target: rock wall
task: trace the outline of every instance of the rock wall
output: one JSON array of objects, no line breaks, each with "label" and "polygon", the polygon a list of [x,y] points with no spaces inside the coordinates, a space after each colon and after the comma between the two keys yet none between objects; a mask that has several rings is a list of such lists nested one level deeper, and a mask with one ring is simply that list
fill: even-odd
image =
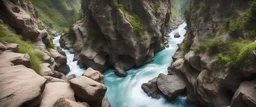
[{"label": "rock wall", "polygon": [[73,30],[76,36],[76,40],[74,46],[75,51],[79,54],[78,62],[81,66],[85,65],[91,67],[100,71],[104,71],[109,67],[114,67],[116,70],[116,74],[120,76],[125,76],[125,70],[129,69],[134,66],[138,67],[144,64],[153,60],[154,53],[163,49],[167,42],[166,38],[169,27],[170,15],[170,0],[159,0],[161,1],[150,0],[146,1],[142,0],[82,0],[83,20],[79,21],[74,25]]},{"label": "rock wall", "polygon": [[[255,18],[250,18],[251,16],[255,16],[255,5],[255,0],[233,0],[229,1],[217,0],[191,0],[188,9],[185,14],[188,27],[187,37],[179,47],[179,48],[173,57],[173,62],[169,69],[168,75],[176,75],[181,79],[186,80],[186,89],[187,99],[189,102],[198,103],[210,107],[220,107],[225,106],[238,107],[251,107],[256,106],[256,95],[255,97],[256,90],[251,88],[255,85],[255,79],[256,68],[255,57],[253,54],[253,49],[256,46],[254,42],[255,38],[255,33],[251,32],[255,27],[248,25],[247,21],[255,24]],[[233,47],[236,47],[231,55],[237,53],[243,51],[239,49],[247,49],[247,57],[239,60],[244,63],[235,62],[229,65],[226,63],[224,64],[221,59],[221,55],[230,55],[228,50]],[[154,87],[153,90],[147,89],[147,87],[158,85],[158,81],[153,82],[151,81],[148,83],[143,85],[142,88],[148,93],[156,92]],[[245,43],[251,44],[252,48],[239,48],[244,42],[240,41],[248,41]],[[160,90],[165,96],[172,95],[178,92],[178,90],[168,94],[163,93],[169,90]],[[175,81],[171,82],[167,81],[161,84],[169,84],[170,88]],[[227,44],[233,44],[238,42],[238,45],[232,45],[224,46]],[[203,47],[206,51],[201,51]],[[212,40],[218,40],[213,43]],[[157,86],[159,90],[161,87]],[[221,49],[223,46],[225,49]],[[241,53],[240,56],[245,53]],[[229,58],[230,56],[224,57]],[[247,60],[251,62],[246,62]]]}]

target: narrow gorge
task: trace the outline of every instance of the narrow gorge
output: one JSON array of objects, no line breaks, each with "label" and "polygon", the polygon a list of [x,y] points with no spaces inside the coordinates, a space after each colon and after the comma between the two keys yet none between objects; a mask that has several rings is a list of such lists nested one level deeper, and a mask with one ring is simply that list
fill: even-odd
[{"label": "narrow gorge", "polygon": [[233,0],[229,1],[217,0],[0,0],[0,103],[0,107],[256,107],[256,0]]}]

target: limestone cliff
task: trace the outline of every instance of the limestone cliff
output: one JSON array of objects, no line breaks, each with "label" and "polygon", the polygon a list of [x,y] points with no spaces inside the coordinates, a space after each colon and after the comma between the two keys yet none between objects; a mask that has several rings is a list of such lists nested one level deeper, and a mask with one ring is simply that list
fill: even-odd
[{"label": "limestone cliff", "polygon": [[[256,67],[256,57],[253,53],[256,44],[254,41],[256,37],[255,17],[256,15],[256,0],[233,0],[229,1],[217,0],[191,0],[188,9],[185,14],[188,27],[187,37],[181,45],[173,57],[174,61],[169,69],[169,75],[177,75],[182,79],[186,81],[186,92],[188,101],[198,103],[211,107],[220,107],[224,106],[239,107],[252,107],[256,105],[255,85]],[[151,84],[154,85],[152,82],[144,85],[144,87]],[[169,86],[173,86],[170,83]],[[174,92],[169,94],[176,93]]]},{"label": "limestone cliff", "polygon": [[169,27],[170,15],[170,0],[146,0],[148,1],[142,0],[82,0],[83,19],[75,24],[73,28],[76,37],[76,41],[74,47],[79,56],[78,60],[80,65],[85,65],[101,71],[105,70],[109,67],[114,67],[116,70],[116,74],[123,76],[125,75],[125,70],[129,69],[135,66],[141,66],[146,63],[152,61],[154,56],[154,53],[163,49],[164,49],[164,44],[168,43],[165,38],[167,35],[167,31]]}]

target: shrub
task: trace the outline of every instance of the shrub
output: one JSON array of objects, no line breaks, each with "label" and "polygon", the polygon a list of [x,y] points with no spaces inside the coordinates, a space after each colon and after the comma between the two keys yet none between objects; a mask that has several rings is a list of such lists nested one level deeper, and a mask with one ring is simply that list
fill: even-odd
[{"label": "shrub", "polygon": [[196,50],[195,49],[195,53],[198,53],[207,51],[209,54],[210,55],[216,54],[217,53],[221,51],[225,48],[225,44],[219,37],[215,37],[217,38],[211,39],[211,40],[200,44]]},{"label": "shrub", "polygon": [[3,41],[11,43],[15,43],[19,44],[19,48],[18,52],[21,53],[27,53],[30,57],[31,63],[31,67],[36,73],[41,74],[41,69],[40,65],[42,62],[39,56],[41,55],[35,52],[36,49],[34,45],[30,41],[26,41],[22,40],[22,37],[11,32],[11,31],[6,25],[0,24],[0,41],[3,42]]}]

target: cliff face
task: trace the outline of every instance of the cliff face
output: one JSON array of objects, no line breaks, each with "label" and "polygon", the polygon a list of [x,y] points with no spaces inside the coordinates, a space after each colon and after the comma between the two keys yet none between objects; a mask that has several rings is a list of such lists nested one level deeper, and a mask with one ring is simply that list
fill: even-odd
[{"label": "cliff face", "polygon": [[[256,105],[255,101],[256,101],[255,79],[256,73],[256,57],[253,53],[254,49],[256,46],[255,40],[256,30],[255,26],[256,22],[255,16],[256,16],[256,0],[233,0],[229,1],[217,0],[191,0],[188,9],[185,14],[187,25],[188,23],[188,29],[187,36],[173,57],[174,60],[172,64],[169,68],[169,75],[177,75],[186,82],[186,87],[187,101],[197,103],[211,107],[220,107],[224,106],[239,107],[252,107]],[[143,85],[142,88],[151,96],[150,92],[155,90],[150,90],[150,86],[158,85],[159,90],[160,88],[158,79],[164,77],[158,76],[157,81],[148,83]],[[168,98],[168,95],[176,95],[180,90],[172,91],[167,95],[163,92],[169,91],[167,90],[161,90],[164,95]],[[169,85],[162,80],[163,84]],[[174,83],[174,81],[168,83]],[[169,84],[171,87],[173,84]]]},{"label": "cliff face", "polygon": [[101,71],[105,70],[109,67],[114,67],[117,75],[124,76],[125,74],[124,70],[128,69],[134,66],[140,66],[148,62],[153,60],[154,53],[163,49],[165,44],[167,44],[165,37],[167,35],[167,31],[169,27],[170,15],[170,0],[159,0],[161,1],[150,0],[146,1],[142,0],[83,0],[82,3],[83,15],[83,19],[75,24],[73,29],[76,36],[76,41],[74,47],[76,51],[79,55],[79,60],[80,65],[85,65]]},{"label": "cliff face", "polygon": [[[253,51],[256,45],[255,40],[255,15],[255,0],[246,0],[248,1],[238,0],[227,1],[219,0],[192,0],[186,13],[186,19],[188,26],[187,36],[176,53],[173,57],[174,61],[170,68],[170,74],[175,73],[187,81],[187,92],[188,100],[194,102],[199,102],[204,105],[218,107],[231,105],[231,107],[246,106],[255,106],[255,98],[256,98],[255,94],[251,95],[238,89],[239,86],[246,90],[251,88],[243,85],[246,82],[256,85],[251,81],[255,80],[256,69],[255,56],[253,55]],[[250,90],[255,93],[256,90]],[[238,102],[242,105],[237,105]],[[243,95],[238,95],[238,93]]]}]

